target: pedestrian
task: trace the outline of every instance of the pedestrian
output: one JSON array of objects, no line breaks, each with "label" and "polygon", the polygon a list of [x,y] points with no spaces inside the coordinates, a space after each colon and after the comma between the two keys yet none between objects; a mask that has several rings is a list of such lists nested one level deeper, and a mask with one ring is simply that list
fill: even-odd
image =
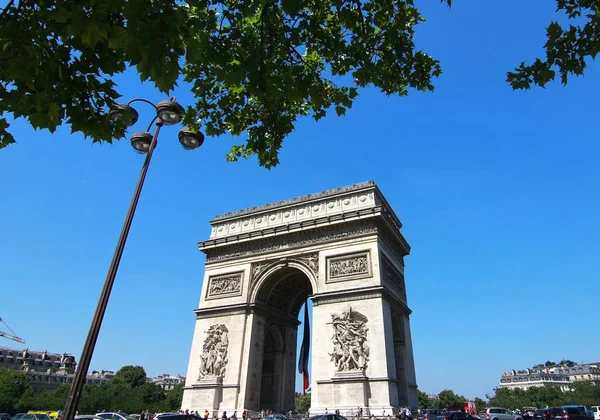
[{"label": "pedestrian", "polygon": [[410,408],[407,407],[406,412],[406,416],[408,420],[412,420],[412,413],[410,409]]},{"label": "pedestrian", "polygon": [[234,411],[231,417],[231,420],[237,420],[237,411]]},{"label": "pedestrian", "polygon": [[209,416],[209,414],[208,410],[205,409],[204,414],[204,420],[208,420]]},{"label": "pedestrian", "polygon": [[242,419],[245,420],[246,420],[247,414],[248,413],[244,410],[242,414]]},{"label": "pedestrian", "polygon": [[227,414],[226,411],[223,411],[222,418],[221,416],[222,420],[228,420]]},{"label": "pedestrian", "polygon": [[146,420],[146,411],[144,410],[143,409],[140,415],[140,420]]}]

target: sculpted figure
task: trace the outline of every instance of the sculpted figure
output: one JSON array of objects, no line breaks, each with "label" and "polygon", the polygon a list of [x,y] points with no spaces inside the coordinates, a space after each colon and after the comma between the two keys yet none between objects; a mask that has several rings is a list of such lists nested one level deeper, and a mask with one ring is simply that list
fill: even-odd
[{"label": "sculpted figure", "polygon": [[224,377],[227,362],[228,340],[228,330],[224,324],[218,324],[210,327],[207,332],[207,337],[203,345],[203,352],[200,357],[199,379],[214,377]]},{"label": "sculpted figure", "polygon": [[368,328],[366,327],[367,319],[365,316],[349,308],[341,314],[331,314],[334,333],[332,340],[334,347],[333,351],[330,355],[331,359],[338,371],[347,371],[360,370],[364,371],[367,367],[369,356],[369,348],[366,342]]}]

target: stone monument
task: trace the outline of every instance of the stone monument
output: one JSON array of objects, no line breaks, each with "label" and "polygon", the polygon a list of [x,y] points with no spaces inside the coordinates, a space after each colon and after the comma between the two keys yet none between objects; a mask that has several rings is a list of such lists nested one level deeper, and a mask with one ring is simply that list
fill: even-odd
[{"label": "stone monument", "polygon": [[212,221],[210,238],[199,243],[200,250],[206,254],[205,271],[189,363],[182,408],[202,412],[207,408],[212,416],[227,413],[267,409],[284,413],[294,408],[295,382],[298,358],[296,353],[299,310],[308,295],[313,304],[311,339],[312,362],[310,368],[311,415],[338,409],[342,415],[382,415],[396,413],[399,406],[417,408],[417,392],[404,275],[404,257],[410,253],[410,247],[400,232],[401,224],[378,188],[372,181],[345,187],[219,216]]}]

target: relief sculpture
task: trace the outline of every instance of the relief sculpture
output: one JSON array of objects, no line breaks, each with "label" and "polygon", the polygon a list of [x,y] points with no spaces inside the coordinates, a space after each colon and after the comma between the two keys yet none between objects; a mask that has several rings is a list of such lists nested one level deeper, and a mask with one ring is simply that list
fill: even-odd
[{"label": "relief sculpture", "polygon": [[366,326],[367,318],[358,312],[354,311],[350,307],[341,314],[331,314],[334,333],[332,339],[334,346],[333,352],[329,354],[336,367],[337,371],[352,371],[359,370],[364,371],[367,367],[369,356],[369,348],[367,342],[367,335],[368,329]]},{"label": "relief sculpture", "polygon": [[211,325],[207,333],[207,337],[204,342],[202,355],[200,357],[199,379],[210,378],[223,377],[225,373],[226,367],[228,361],[227,357],[228,347],[228,328],[223,324]]},{"label": "relief sculpture", "polygon": [[369,262],[367,254],[364,254],[356,256],[342,259],[331,260],[329,264],[329,277],[331,278],[347,276],[358,274],[365,274],[369,273]]},{"label": "relief sculpture", "polygon": [[242,274],[237,274],[233,275],[229,275],[211,278],[210,281],[208,293],[209,296],[214,296],[230,294],[237,293],[241,293],[242,278]]}]

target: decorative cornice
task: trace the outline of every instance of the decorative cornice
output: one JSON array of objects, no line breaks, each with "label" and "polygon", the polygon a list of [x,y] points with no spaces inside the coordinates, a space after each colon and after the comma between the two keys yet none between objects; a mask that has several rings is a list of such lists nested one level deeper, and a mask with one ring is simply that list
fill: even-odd
[{"label": "decorative cornice", "polygon": [[276,208],[314,200],[363,189],[376,186],[373,181],[367,181],[333,189],[332,189],[317,193],[310,194],[286,200],[253,207],[216,216],[210,223],[226,220],[250,214],[253,214]]},{"label": "decorative cornice", "polygon": [[372,235],[377,233],[378,229],[373,222],[366,220],[359,220],[347,223],[334,229],[315,229],[286,235],[271,237],[256,241],[234,244],[224,247],[212,248],[203,250],[206,254],[206,263],[216,262],[240,258],[251,255],[255,255],[277,251],[291,249],[342,240],[348,238]]},{"label": "decorative cornice", "polygon": [[232,315],[237,315],[249,313],[250,309],[246,303],[232,305],[222,306],[211,308],[200,308],[193,311],[196,313],[196,319],[199,319],[216,317]]},{"label": "decorative cornice", "polygon": [[292,319],[288,316],[283,315],[266,307],[254,304],[241,303],[243,304],[238,304],[222,306],[211,308],[200,308],[195,310],[197,320],[209,318],[209,319],[233,315],[246,315],[253,314],[262,315],[281,324],[293,326],[298,326],[301,322],[296,318]]},{"label": "decorative cornice", "polygon": [[284,234],[300,230],[308,230],[318,226],[329,225],[367,217],[375,217],[384,219],[390,230],[403,241],[399,232],[402,225],[374,182],[367,182],[294,199],[228,214],[215,218],[211,223],[212,227],[209,239],[198,244],[201,250],[213,247],[225,246],[231,243],[256,240],[260,238]]},{"label": "decorative cornice", "polygon": [[313,305],[317,306],[323,303],[343,302],[382,297],[385,291],[382,286],[372,286],[370,287],[366,287],[349,289],[315,294],[310,297],[313,302]]}]

